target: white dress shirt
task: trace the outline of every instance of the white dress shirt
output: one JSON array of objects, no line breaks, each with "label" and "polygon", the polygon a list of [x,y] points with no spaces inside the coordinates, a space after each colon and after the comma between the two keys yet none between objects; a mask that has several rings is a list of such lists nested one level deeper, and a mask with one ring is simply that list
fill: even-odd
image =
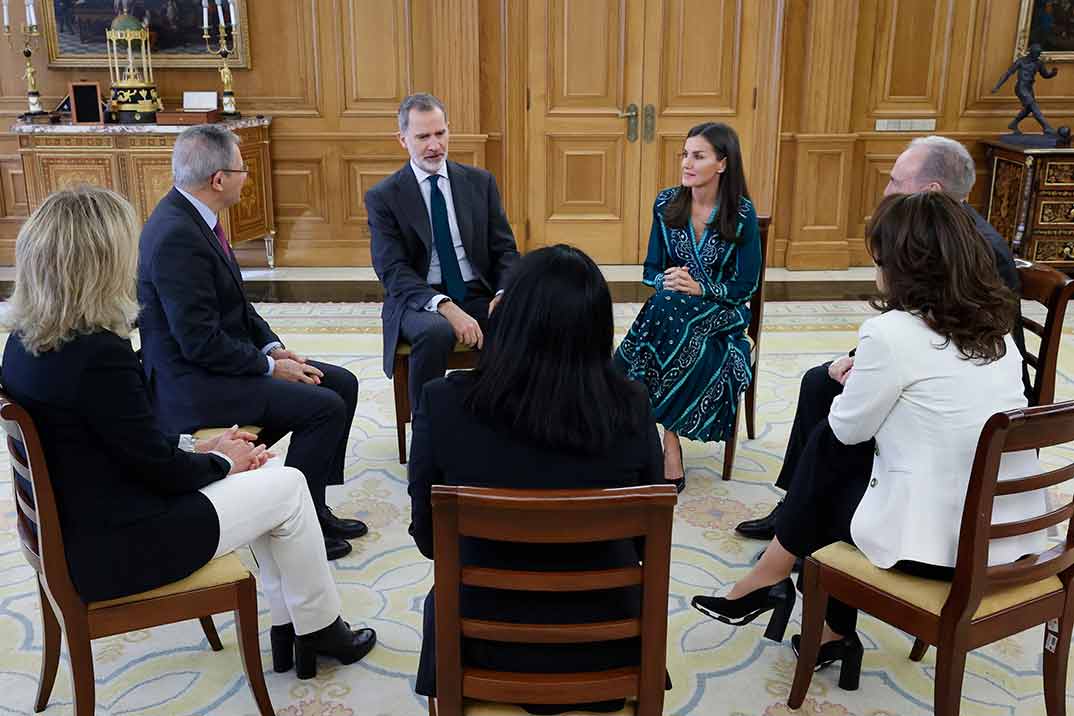
[{"label": "white dress shirt", "polygon": [[[219,219],[216,213],[208,206],[191,194],[176,185],[175,189],[193,205],[205,222],[214,232]],[[274,341],[261,348],[261,352],[266,356],[268,363],[268,371],[264,374],[269,376],[273,375],[275,360],[268,354],[277,347],[283,347],[282,343]]]},{"label": "white dress shirt", "polygon": [[[475,273],[466,255],[457,221],[449,176],[445,159],[436,173],[445,179],[437,181],[445,200],[451,237],[463,280],[467,282],[475,280]],[[410,165],[416,177],[429,219],[432,234],[431,197],[431,187],[428,178],[434,175],[419,167],[412,159]],[[443,283],[439,257],[435,248],[435,239],[426,281],[431,285]],[[449,297],[438,293],[424,306],[427,311],[435,311],[440,303]]]}]

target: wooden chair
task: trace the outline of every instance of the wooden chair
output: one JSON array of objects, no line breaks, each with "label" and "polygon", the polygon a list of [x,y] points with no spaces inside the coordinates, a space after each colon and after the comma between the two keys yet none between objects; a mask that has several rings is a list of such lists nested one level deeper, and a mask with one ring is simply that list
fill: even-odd
[{"label": "wooden chair", "polygon": [[1027,355],[1027,361],[1033,369],[1033,405],[1044,405],[1053,403],[1058,355],[1066,309],[1074,290],[1074,282],[1066,275],[1047,265],[1018,260],[1018,271],[1022,286],[1022,298],[1040,303],[1046,307],[1047,311],[1044,325],[1023,316],[1022,323],[1024,329],[1037,335],[1042,341],[1037,355]]},{"label": "wooden chair", "polygon": [[24,555],[36,571],[43,626],[43,657],[34,712],[45,710],[57,673],[62,637],[67,639],[76,716],[93,716],[95,703],[94,671],[90,640],[193,618],[199,620],[212,650],[223,649],[210,614],[234,611],[242,661],[260,715],[267,716],[274,714],[264,680],[258,635],[258,617],[255,580],[234,553],[218,558],[183,580],[153,590],[108,601],[84,603],[70,580],[54,495],[38,434],[29,415],[0,391],[0,421],[7,436],[7,446],[14,474],[13,485],[17,516],[17,529]]},{"label": "wooden chair", "polygon": [[[1074,477],[1074,463],[1025,478],[997,482],[1000,459],[1004,453],[1048,447],[1074,441],[1074,401],[997,413],[984,425],[977,447],[963,513],[953,582],[949,583],[919,578],[875,567],[861,553],[847,543],[836,543],[816,552],[805,559],[803,625],[800,655],[788,705],[796,710],[804,701],[817,659],[827,600],[835,597],[919,638],[920,643],[937,645],[934,708],[938,716],[958,715],[967,651],[1045,623],[1042,667],[1047,716],[1064,715],[1066,674],[1074,612],[1074,503],[1068,495],[1062,507],[1023,521],[992,524],[993,498],[1055,486]],[[1037,532],[1063,522],[1068,526],[1065,543],[1007,564],[987,566],[989,540]]]},{"label": "wooden chair", "polygon": [[[407,464],[406,432],[406,424],[411,421],[412,411],[409,399],[409,359],[411,347],[407,342],[399,341],[394,358],[393,383],[399,458],[399,464]],[[447,370],[472,369],[476,367],[480,353],[461,343],[457,343],[448,359]]]},{"label": "wooden chair", "polygon": [[[751,365],[752,379],[746,389],[744,398],[747,435],[750,440],[755,439],[755,400],[758,375],[761,335],[764,305],[764,286],[766,271],[768,236],[770,225],[770,216],[758,216],[762,259],[757,289],[750,301],[751,320],[746,333],[751,343]],[[731,435],[725,443],[722,479],[726,481],[731,479],[736,450],[739,420],[737,414]]]},{"label": "wooden chair", "polygon": [[[461,716],[464,712],[463,698],[503,704],[500,708],[480,710],[482,714],[523,713],[505,704],[562,702],[579,703],[622,698],[637,699],[637,716],[657,716],[662,713],[665,681],[667,617],[671,532],[676,494],[673,485],[646,486],[603,490],[513,490],[435,485],[432,489],[435,559],[436,659],[437,699],[430,699],[430,716]],[[642,618],[584,624],[542,625],[497,622],[460,618],[459,585],[530,591],[584,591],[638,585],[642,586]],[[461,662],[461,640],[463,636],[505,642],[538,643],[576,643],[640,637],[639,666],[591,673],[549,674],[502,672],[465,667]],[[574,543],[645,537],[644,561],[639,567],[593,571],[535,572],[466,567],[460,565],[459,538],[464,536],[523,543]]]}]

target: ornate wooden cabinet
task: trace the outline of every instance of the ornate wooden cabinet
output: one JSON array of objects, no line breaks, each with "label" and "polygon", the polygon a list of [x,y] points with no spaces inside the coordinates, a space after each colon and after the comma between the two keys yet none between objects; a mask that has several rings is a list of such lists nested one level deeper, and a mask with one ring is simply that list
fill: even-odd
[{"label": "ornate wooden cabinet", "polygon": [[[133,203],[142,220],[146,220],[158,202],[172,186],[171,151],[176,135],[187,127],[158,125],[16,125],[10,130],[18,135],[30,209],[36,208],[50,192],[72,184],[87,183],[106,187],[121,193]],[[250,171],[243,188],[240,203],[230,208],[222,219],[232,244],[259,239],[264,241],[269,266],[274,267],[274,241],[276,230],[273,211],[269,133],[270,118],[253,118],[223,122],[241,138],[240,151]]]},{"label": "ornate wooden cabinet", "polygon": [[987,219],[1011,245],[1016,255],[1035,261],[1045,262],[1064,269],[1074,268],[1074,148],[1040,148],[1016,146],[994,141],[984,140],[991,172],[991,183]]}]

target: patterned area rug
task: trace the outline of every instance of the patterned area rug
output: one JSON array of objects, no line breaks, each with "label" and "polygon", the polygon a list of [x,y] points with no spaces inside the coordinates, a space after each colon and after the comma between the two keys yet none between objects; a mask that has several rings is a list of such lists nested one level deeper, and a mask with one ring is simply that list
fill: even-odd
[{"label": "patterned area rug", "polygon": [[[732,527],[742,519],[767,513],[781,494],[771,485],[780,466],[802,372],[854,346],[857,326],[873,312],[862,302],[767,304],[758,387],[757,439],[739,444],[733,481],[721,482],[722,445],[687,443],[688,486],[677,507],[670,586],[668,666],[676,687],[666,695],[665,714],[719,716],[790,716],[785,704],[795,664],[788,637],[799,631],[799,606],[783,645],[761,639],[765,622],[735,629],[708,619],[688,606],[693,594],[713,593],[745,573],[762,543],[736,537]],[[334,565],[347,619],[377,628],[380,645],[360,664],[347,667],[323,660],[316,680],[300,682],[291,674],[266,673],[272,700],[280,716],[420,716],[427,713],[426,702],[412,693],[421,633],[421,603],[432,582],[432,565],[419,554],[406,532],[409,516],[405,469],[397,462],[391,385],[382,373],[378,304],[267,304],[258,307],[292,349],[348,367],[361,381],[360,405],[351,432],[346,485],[330,488],[329,499],[338,515],[359,517],[369,523],[370,534],[354,542],[354,553]],[[255,707],[244,679],[230,614],[215,618],[226,650],[211,652],[196,621],[98,640],[94,644],[98,715],[255,714]],[[918,664],[906,659],[912,641],[904,634],[863,615],[859,630],[866,649],[860,691],[841,692],[833,669],[816,675],[801,714],[805,716],[915,716],[931,713],[935,650]],[[0,714],[31,714],[41,656],[41,628],[34,574],[19,552],[6,454],[0,459],[0,616]],[[967,665],[961,711],[966,716],[1029,716],[1044,713],[1041,676],[1042,629],[1038,628],[971,653]],[[73,706],[65,651],[47,714],[71,714]],[[1066,334],[1057,389],[1058,399],[1074,399],[1074,347]],[[636,304],[616,305],[617,331],[621,337],[640,306]],[[261,638],[265,667],[269,669],[267,609],[262,601]]]}]

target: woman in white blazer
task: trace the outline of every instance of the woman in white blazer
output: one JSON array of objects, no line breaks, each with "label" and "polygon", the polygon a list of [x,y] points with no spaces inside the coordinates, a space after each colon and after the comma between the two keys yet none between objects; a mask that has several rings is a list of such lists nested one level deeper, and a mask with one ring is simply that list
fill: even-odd
[{"label": "woman in white blazer", "polygon": [[[1026,406],[1021,380],[1021,358],[1009,334],[1015,319],[1018,299],[998,279],[990,251],[956,201],[939,191],[886,197],[877,208],[867,233],[882,298],[873,303],[883,313],[861,325],[854,365],[826,420],[812,432],[777,523],[776,535],[754,569],[724,597],[696,596],[692,604],[705,614],[734,625],[745,624],[769,610],[775,610],[765,635],[781,642],[796,592],[789,578],[795,559],[839,540],[854,543],[873,564],[935,579],[950,579],[955,565],[962,511],[977,442],[984,423],[993,413]],[[856,689],[863,646],[855,634],[856,610],[830,599],[820,665],[842,660],[841,687]],[[995,498],[994,522],[1016,521],[1045,512],[1044,493],[1037,492]],[[1005,563],[1044,548],[1043,532],[990,542],[989,564]],[[1003,455],[999,479],[1019,478],[1039,471],[1034,450]]]}]

